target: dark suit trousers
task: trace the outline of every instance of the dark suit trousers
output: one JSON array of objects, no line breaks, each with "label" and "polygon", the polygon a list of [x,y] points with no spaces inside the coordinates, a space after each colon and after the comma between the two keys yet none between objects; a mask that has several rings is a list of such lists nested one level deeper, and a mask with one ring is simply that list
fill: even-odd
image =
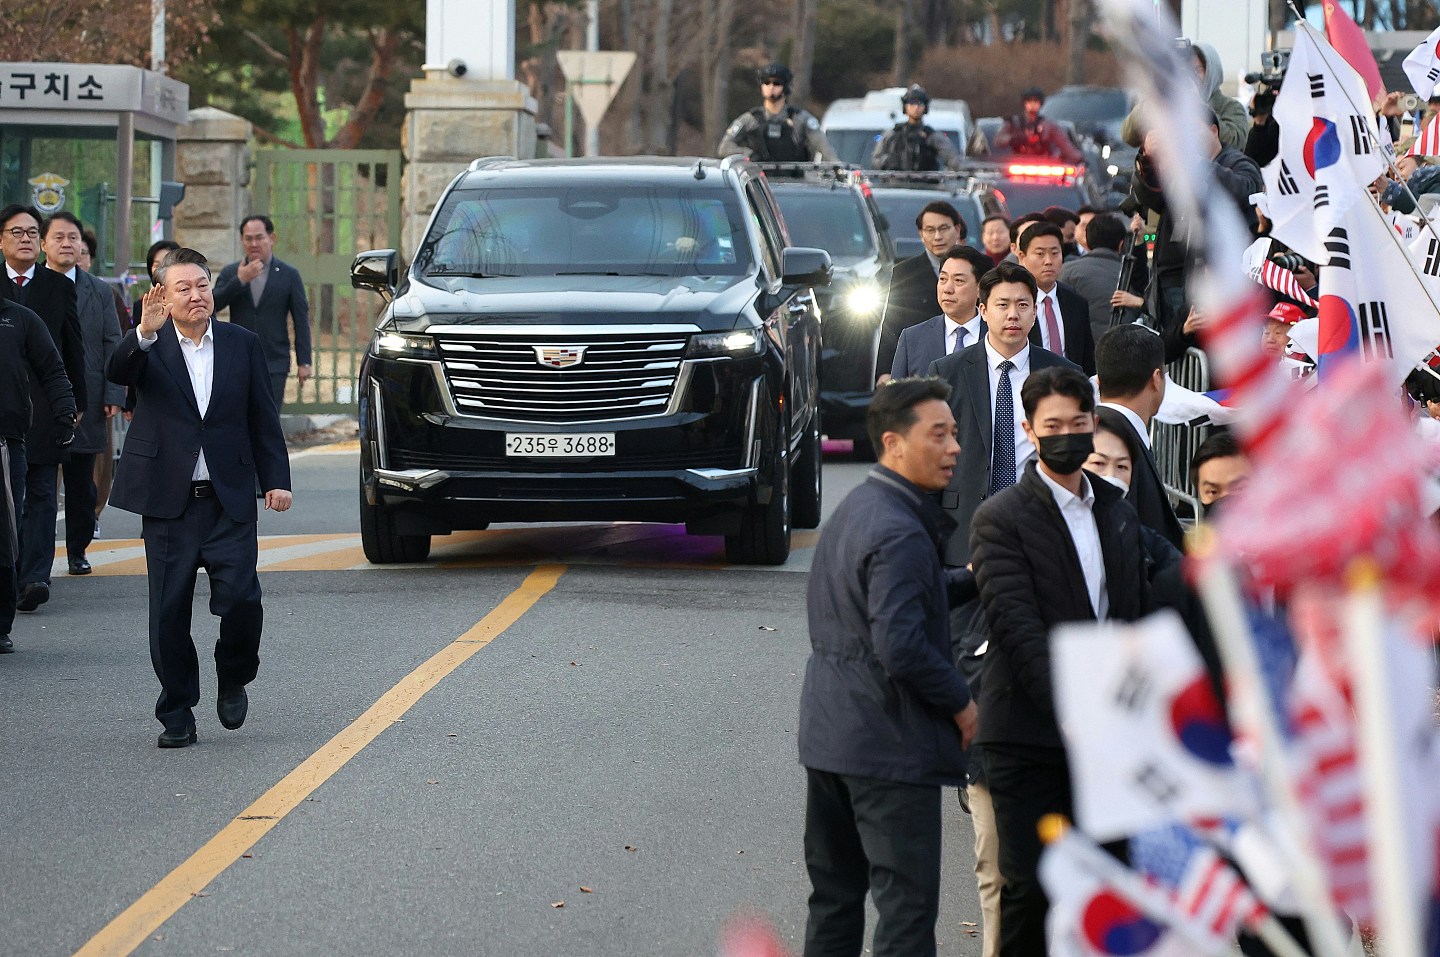
[{"label": "dark suit trousers", "polygon": [[941,853],[941,789],[937,786],[914,785],[807,769],[807,800],[804,844],[807,868],[812,883],[803,957],[859,957],[863,948],[866,892],[870,893],[879,914],[873,941],[873,957],[933,957],[936,953],[935,928],[938,915]]},{"label": "dark suit trousers", "polygon": [[210,612],[221,619],[215,657],[219,684],[248,684],[256,675],[263,617],[260,586],[257,572],[258,548],[256,522],[236,522],[225,515],[217,498],[189,499],[183,513],[175,519],[143,518],[142,527],[149,576],[149,634],[152,663],[162,687],[156,706],[156,717],[169,729],[183,729],[194,719],[191,710],[200,700],[198,659],[191,633],[192,606],[198,568],[205,567],[210,581]]},{"label": "dark suit trousers", "polygon": [[[67,559],[81,559],[94,538],[97,491],[94,479],[95,453],[72,453],[61,468],[65,491],[66,541]],[[53,544],[50,552],[53,563]]]},{"label": "dark suit trousers", "polygon": [[288,376],[288,371],[270,372],[269,375],[273,397],[277,411],[283,409],[283,404],[285,387]]},{"label": "dark suit trousers", "polygon": [[20,552],[16,570],[19,585],[50,581],[54,557],[56,524],[58,509],[58,484],[59,466],[52,463],[31,465],[26,470],[24,481],[25,490],[19,530]]},{"label": "dark suit trousers", "polygon": [[1048,902],[1038,878],[1038,865],[1042,846],[1036,827],[1043,815],[1057,812],[1073,820],[1073,802],[1070,780],[1063,749],[1021,745],[987,744],[985,748],[988,783],[992,798],[999,842],[999,869],[1005,881],[1001,891],[1000,957],[1045,957],[1047,950],[1045,930]]},{"label": "dark suit trousers", "polygon": [[[13,510],[3,531],[8,534],[13,528],[18,531],[18,524],[22,509],[25,486],[26,460],[24,439],[6,439],[5,448],[8,470],[5,485],[9,487],[11,494],[10,504]],[[9,635],[13,626],[18,595],[18,578],[15,564],[0,565],[0,635]]]}]

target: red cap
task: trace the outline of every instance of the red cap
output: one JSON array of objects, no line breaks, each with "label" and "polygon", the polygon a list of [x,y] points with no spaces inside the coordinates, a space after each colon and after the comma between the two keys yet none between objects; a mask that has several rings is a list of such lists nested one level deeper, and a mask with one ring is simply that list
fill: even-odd
[{"label": "red cap", "polygon": [[1267,318],[1291,325],[1307,318],[1306,313],[1297,305],[1286,302],[1279,303],[1267,314]]}]

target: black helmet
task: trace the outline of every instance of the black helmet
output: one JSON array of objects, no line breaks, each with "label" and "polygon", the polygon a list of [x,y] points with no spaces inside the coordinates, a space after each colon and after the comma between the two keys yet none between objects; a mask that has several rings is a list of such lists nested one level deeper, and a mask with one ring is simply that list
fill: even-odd
[{"label": "black helmet", "polygon": [[905,92],[902,96],[902,105],[907,105],[911,103],[920,103],[926,106],[927,110],[930,103],[930,97],[926,90],[921,86],[917,84],[912,84]]},{"label": "black helmet", "polygon": [[791,92],[794,76],[789,67],[782,63],[774,62],[760,69],[757,73],[757,83],[763,83],[769,80],[776,80],[783,84],[784,91],[787,95]]},{"label": "black helmet", "polygon": [[1033,99],[1041,100],[1042,104],[1045,100],[1044,92],[1038,87],[1032,86],[1024,90],[1021,97],[1022,101]]}]

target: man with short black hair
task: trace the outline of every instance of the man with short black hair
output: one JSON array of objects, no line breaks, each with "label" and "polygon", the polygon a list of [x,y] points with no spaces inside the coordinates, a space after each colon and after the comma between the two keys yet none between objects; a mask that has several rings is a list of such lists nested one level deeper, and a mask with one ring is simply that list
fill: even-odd
[{"label": "man with short black hair", "polygon": [[914,221],[925,250],[920,254],[897,263],[892,271],[877,360],[877,380],[882,381],[892,367],[901,331],[941,313],[937,293],[937,282],[942,258],[951,248],[966,241],[967,227],[959,211],[947,201],[939,200],[925,204]]},{"label": "man with short black hair", "polygon": [[937,286],[941,314],[902,331],[891,372],[894,379],[925,374],[933,362],[979,341],[984,334],[984,325],[978,311],[979,279],[989,271],[989,257],[969,245],[958,245],[949,250],[942,261]]},{"label": "man with short black hair", "polygon": [[1077,213],[1064,207],[1054,205],[1044,208],[1042,214],[1048,222],[1060,228],[1062,232],[1062,250],[1064,258],[1068,261],[1081,255],[1076,239],[1078,231],[1079,217]]},{"label": "man with short black hair", "polygon": [[1248,485],[1252,470],[1250,459],[1229,431],[1224,429],[1212,432],[1197,449],[1191,461],[1191,474],[1201,505],[1208,509],[1221,499],[1240,492]]},{"label": "man with short black hair", "polygon": [[[75,286],[79,328],[85,363],[85,392],[87,399],[67,457],[61,466],[65,493],[65,536],[68,575],[87,575],[92,571],[85,553],[94,537],[97,490],[94,477],[96,456],[108,449],[110,418],[119,412],[125,400],[124,389],[105,380],[105,368],[120,339],[121,331],[113,294],[110,286],[77,266],[84,247],[83,226],[75,215],[62,211],[51,216],[42,227],[42,244],[46,268],[67,278]],[[55,559],[55,514],[39,517],[50,534],[35,536],[35,541],[26,541],[25,550],[35,564],[48,569]],[[48,481],[53,485],[54,469],[49,470]]]},{"label": "man with short black hair", "polygon": [[1119,489],[1104,481],[1091,481],[1081,467],[1092,451],[1096,419],[1093,387],[1083,374],[1063,367],[1033,372],[1021,389],[1025,434],[1039,451],[1016,484],[992,497],[978,508],[971,524],[971,555],[991,638],[982,664],[982,726],[976,742],[983,745],[999,838],[1000,871],[1006,882],[1001,891],[1000,957],[1033,957],[1047,953],[1045,928],[1048,903],[1037,876],[1041,845],[1036,825],[1047,813],[1074,817],[1068,764],[1056,717],[1052,690],[1049,636],[1055,626],[1071,622],[1139,619],[1150,610],[1139,519]]},{"label": "man with short black hair", "polygon": [[982,248],[991,261],[992,266],[997,265],[1009,256],[1011,242],[1009,222],[1004,215],[994,214],[983,219],[981,236]]},{"label": "man with short black hair", "polygon": [[1086,255],[1066,260],[1060,272],[1060,280],[1074,288],[1087,302],[1092,335],[1097,343],[1110,327],[1114,308],[1111,301],[1117,289],[1122,270],[1121,252],[1126,238],[1126,224],[1117,213],[1105,212],[1093,216],[1086,228],[1086,236],[1090,245]]},{"label": "man with short black hair", "polygon": [[1178,550],[1184,551],[1184,531],[1170,504],[1161,473],[1151,450],[1150,424],[1159,409],[1165,394],[1164,344],[1156,333],[1142,325],[1128,324],[1111,329],[1102,336],[1096,348],[1097,374],[1100,404],[1120,412],[1131,435],[1120,437],[1143,452],[1138,461],[1132,462],[1132,477],[1126,496],[1144,524],[1165,538]]},{"label": "man with short black hair", "polygon": [[[51,565],[45,562],[42,544],[47,538],[53,547],[58,499],[57,467],[66,460],[77,422],[65,422],[38,383],[31,383],[33,422],[22,443],[13,444],[10,459],[24,463],[25,486],[19,527],[20,555],[16,569],[19,591],[16,609],[31,613],[50,599]],[[0,297],[24,306],[42,318],[61,356],[70,383],[76,411],[87,407],[84,349],[78,321],[76,286],[62,275],[39,265],[42,216],[36,208],[13,204],[0,211],[0,249],[6,264],[0,279]]]},{"label": "man with short black hair", "polygon": [[946,385],[937,379],[898,379],[878,387],[867,414],[867,429],[879,461],[866,480],[840,503],[817,544],[806,597],[812,654],[807,662],[801,695],[798,745],[807,780],[805,858],[812,887],[803,954],[807,957],[858,957],[864,944],[865,900],[868,891],[878,912],[872,953],[889,957],[935,954],[941,863],[941,788],[964,783],[966,747],[976,728],[978,714],[967,687],[950,658],[948,610],[956,591],[973,582],[949,580],[939,558],[953,526],[931,498],[948,483],[959,450]]},{"label": "man with short black hair", "polygon": [[292,347],[290,326],[293,321],[297,381],[301,386],[312,377],[311,334],[308,302],[303,281],[297,269],[273,256],[276,239],[274,224],[267,215],[249,215],[241,222],[240,233],[246,258],[223,268],[215,284],[214,297],[216,311],[228,308],[230,321],[257,334],[267,360],[273,397],[277,410],[282,409]]},{"label": "man with short black hair", "polygon": [[1058,281],[1063,260],[1063,235],[1061,229],[1045,220],[1023,229],[1016,241],[1017,259],[1035,278],[1037,286],[1037,320],[1031,332],[1031,343],[1068,358],[1088,374],[1095,373],[1094,340],[1087,301],[1073,288]]}]

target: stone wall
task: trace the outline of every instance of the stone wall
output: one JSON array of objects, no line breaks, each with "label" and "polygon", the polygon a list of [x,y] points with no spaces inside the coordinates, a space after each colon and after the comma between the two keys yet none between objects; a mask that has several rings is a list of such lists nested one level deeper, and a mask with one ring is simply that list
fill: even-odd
[{"label": "stone wall", "polygon": [[248,147],[253,125],[243,118],[212,107],[202,107],[190,111],[190,121],[177,132],[176,178],[187,186],[184,200],[175,207],[174,227],[176,240],[205,254],[216,267],[239,259],[241,254],[238,229],[240,220],[249,210],[250,152]]},{"label": "stone wall", "polygon": [[406,162],[404,175],[402,253],[407,260],[412,256],[439,195],[452,178],[477,157],[500,155],[533,158],[536,146],[535,125],[536,103],[525,86],[514,80],[475,81],[450,77],[443,71],[430,71],[426,78],[413,81],[406,99],[407,114],[402,133],[402,149]]}]

